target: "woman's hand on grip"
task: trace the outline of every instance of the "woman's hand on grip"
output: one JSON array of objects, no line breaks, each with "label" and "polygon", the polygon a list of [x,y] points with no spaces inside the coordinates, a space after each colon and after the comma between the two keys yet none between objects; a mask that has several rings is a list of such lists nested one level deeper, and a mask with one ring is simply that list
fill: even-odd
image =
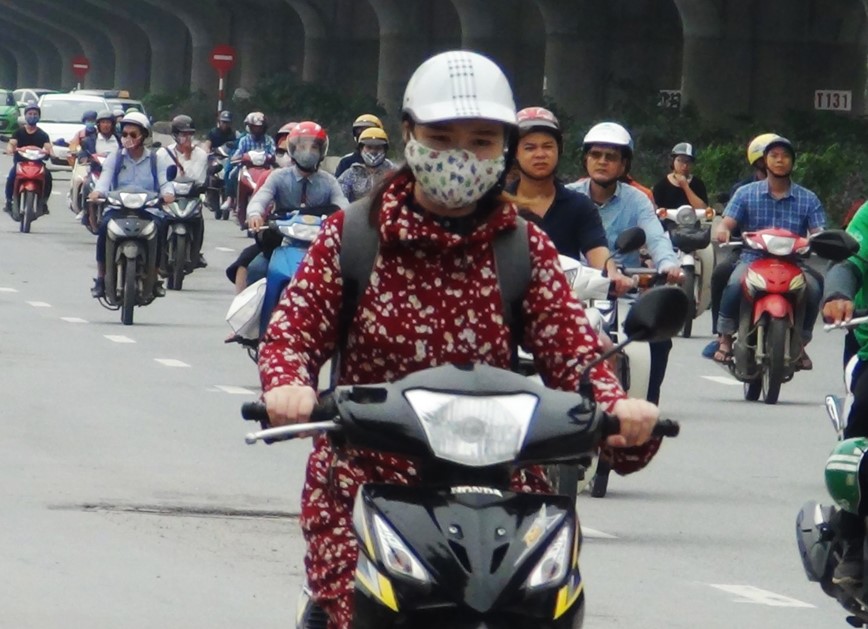
[{"label": "woman's hand on grip", "polygon": [[290,424],[309,422],[312,412],[317,402],[317,396],[315,390],[309,386],[289,385],[276,387],[264,393],[263,398],[269,417],[270,424],[275,427]]},{"label": "woman's hand on grip", "polygon": [[607,445],[615,447],[628,447],[641,445],[650,439],[655,425],[659,417],[659,410],[657,406],[645,400],[626,398],[617,401],[613,408],[613,414],[620,419],[621,429],[619,434],[608,437]]}]

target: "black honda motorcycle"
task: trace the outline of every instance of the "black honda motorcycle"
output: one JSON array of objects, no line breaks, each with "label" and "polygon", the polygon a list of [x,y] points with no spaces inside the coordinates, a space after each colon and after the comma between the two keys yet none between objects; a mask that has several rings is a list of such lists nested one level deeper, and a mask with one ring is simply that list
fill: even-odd
[{"label": "black honda motorcycle", "polygon": [[[263,404],[244,404],[242,416],[262,422],[263,430],[247,435],[247,442],[283,440],[311,430],[329,431],[333,439],[360,447],[407,456],[421,462],[422,486],[366,484],[358,492],[353,518],[360,549],[356,573],[354,629],[412,628],[417,629],[577,629],[584,623],[584,586],[577,562],[582,538],[574,501],[567,496],[511,492],[509,480],[517,467],[573,463],[595,451],[601,441],[620,430],[619,420],[597,408],[587,380],[578,393],[551,390],[517,373],[482,365],[446,366],[426,369],[389,384],[340,386],[322,398],[309,423],[269,429]],[[669,338],[680,332],[687,309],[686,297],[679,288],[656,288],[642,297],[624,321],[624,330],[634,340]],[[307,599],[299,615],[299,628],[325,627],[323,612]],[[674,436],[679,431],[676,422],[660,421],[654,434]]]}]

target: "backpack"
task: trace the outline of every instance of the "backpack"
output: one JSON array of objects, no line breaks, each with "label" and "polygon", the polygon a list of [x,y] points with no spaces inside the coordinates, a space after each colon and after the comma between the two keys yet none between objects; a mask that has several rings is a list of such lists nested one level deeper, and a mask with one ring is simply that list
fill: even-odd
[{"label": "backpack", "polygon": [[[342,301],[339,313],[339,336],[337,353],[338,359],[346,347],[349,328],[355,316],[361,297],[367,288],[379,248],[379,231],[370,224],[369,213],[371,205],[370,196],[355,202],[344,210],[345,215],[341,234],[340,269],[343,285]],[[493,244],[497,277],[503,303],[503,316],[510,329],[513,350],[512,367],[516,368],[518,359],[517,350],[523,334],[523,299],[529,285],[531,276],[530,253],[525,219],[517,216],[517,228],[507,232],[500,232],[495,238]],[[333,365],[333,374],[337,374],[336,365]]]},{"label": "backpack", "polygon": [[[118,189],[118,176],[123,167],[124,159],[124,153],[122,148],[117,153],[117,158],[115,161],[114,169],[111,186],[112,191]],[[159,192],[160,188],[157,173],[157,160],[156,151],[152,150],[149,152],[149,156],[152,178],[153,176],[154,191]]]}]

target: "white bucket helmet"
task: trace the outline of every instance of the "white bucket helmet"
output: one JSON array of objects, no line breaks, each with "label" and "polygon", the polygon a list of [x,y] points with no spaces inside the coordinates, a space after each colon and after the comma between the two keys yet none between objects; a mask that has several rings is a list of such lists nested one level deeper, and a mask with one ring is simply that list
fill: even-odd
[{"label": "white bucket helmet", "polygon": [[602,122],[592,127],[585,136],[582,143],[582,147],[583,153],[588,151],[591,145],[598,144],[602,144],[622,147],[626,152],[626,157],[632,157],[634,148],[633,140],[629,132],[622,125],[612,122]]},{"label": "white bucket helmet", "polygon": [[489,58],[474,52],[459,50],[441,53],[430,58],[421,64],[411,77],[404,94],[403,112],[416,122],[422,124],[457,119],[484,119],[501,122],[512,126],[516,126],[516,109],[512,91],[508,81],[500,67]]},{"label": "white bucket helmet", "polygon": [[147,116],[139,112],[133,112],[125,114],[121,121],[121,126],[131,124],[140,127],[144,136],[148,136],[150,134],[151,126],[150,121]]}]

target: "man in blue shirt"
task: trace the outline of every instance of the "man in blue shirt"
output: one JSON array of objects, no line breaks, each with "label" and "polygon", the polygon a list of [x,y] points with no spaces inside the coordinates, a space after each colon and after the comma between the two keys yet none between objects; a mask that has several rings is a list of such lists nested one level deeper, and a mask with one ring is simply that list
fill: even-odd
[{"label": "man in blue shirt", "polygon": [[[90,193],[88,200],[95,201],[104,198],[109,191],[129,187],[139,187],[150,191],[162,193],[163,201],[167,203],[174,201],[172,184],[167,178],[167,171],[171,161],[163,151],[155,152],[145,147],[144,142],[150,132],[150,122],[146,116],[138,112],[126,114],[121,122],[121,136],[122,149],[111,153],[104,163],[102,172],[94,190]],[[99,226],[96,251],[97,267],[97,277],[91,292],[95,298],[104,296],[106,267],[105,248],[107,225],[115,211],[107,209]],[[164,291],[158,282],[154,292],[161,297]],[[153,216],[158,223],[161,217]]]},{"label": "man in blue shirt", "polygon": [[[633,155],[633,141],[628,131],[621,125],[609,121],[594,126],[583,139],[583,163],[589,177],[566,187],[581,192],[590,197],[599,210],[610,248],[614,250],[617,239],[621,232],[633,227],[641,227],[646,233],[646,246],[658,272],[667,274],[669,282],[678,283],[683,279],[680,264],[669,239],[665,234],[649,198],[639,190],[619,180],[629,170]],[[650,344],[651,360],[647,400],[658,404],[672,341],[668,340]],[[638,251],[616,256],[617,262],[625,267],[640,267],[641,263]]]},{"label": "man in blue shirt", "polygon": [[227,210],[234,207],[234,196],[237,192],[241,158],[247,153],[253,150],[263,150],[273,161],[276,153],[276,146],[273,138],[266,133],[267,127],[267,118],[262,112],[250,112],[245,119],[245,126],[247,133],[238,140],[234,151],[224,168],[224,186],[226,198],[220,209]]},{"label": "man in blue shirt", "polygon": [[[822,204],[813,192],[791,181],[791,175],[796,155],[792,143],[784,137],[779,136],[766,145],[764,152],[767,175],[765,180],[746,185],[738,189],[728,204],[716,236],[720,242],[727,242],[732,231],[737,228],[743,233],[770,228],[785,229],[803,237],[822,230],[825,224],[825,214]],[[733,336],[738,327],[739,310],[741,302],[741,283],[750,263],[762,256],[759,252],[744,246],[739,261],[730,278],[722,298],[718,322],[720,346],[714,357],[716,361],[725,363],[731,360]],[[806,282],[802,339],[805,345],[811,341],[813,327],[819,312],[819,304],[823,290],[821,278],[805,272]],[[811,360],[803,350],[797,367],[804,370],[812,369]]]}]

